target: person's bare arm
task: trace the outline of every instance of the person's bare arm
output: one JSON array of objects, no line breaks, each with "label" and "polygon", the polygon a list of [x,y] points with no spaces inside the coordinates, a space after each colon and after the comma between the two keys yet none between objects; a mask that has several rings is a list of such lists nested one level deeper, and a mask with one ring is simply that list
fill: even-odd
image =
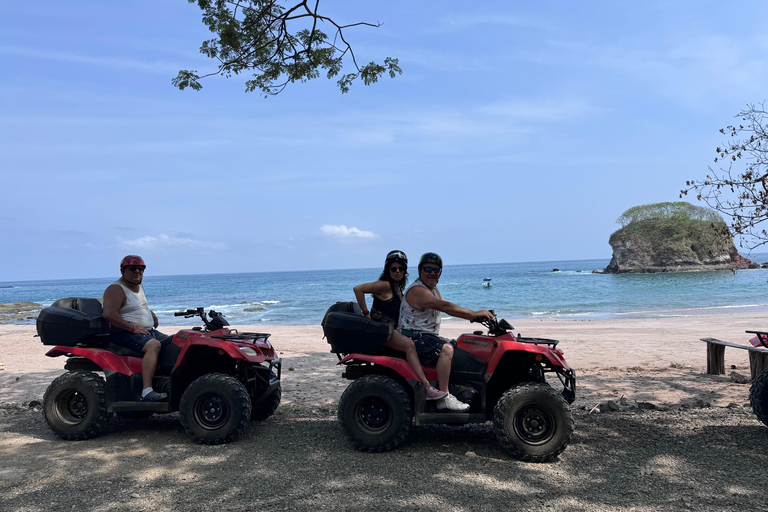
[{"label": "person's bare arm", "polygon": [[491,319],[493,316],[488,310],[479,310],[475,311],[464,308],[445,300],[436,298],[430,291],[422,287],[414,287],[407,293],[407,301],[413,307],[420,310],[429,309],[437,310],[452,316],[469,320],[479,317]]},{"label": "person's bare arm", "polygon": [[103,298],[103,312],[102,316],[113,326],[122,329],[143,334],[148,334],[147,329],[143,326],[134,325],[122,319],[118,311],[122,307],[125,300],[125,293],[121,287],[117,285],[110,285],[105,291]]},{"label": "person's bare arm", "polygon": [[368,310],[365,299],[365,294],[381,294],[389,290],[389,284],[384,281],[374,281],[376,282],[365,283],[354,287],[353,290],[357,301],[362,310],[364,311]]}]

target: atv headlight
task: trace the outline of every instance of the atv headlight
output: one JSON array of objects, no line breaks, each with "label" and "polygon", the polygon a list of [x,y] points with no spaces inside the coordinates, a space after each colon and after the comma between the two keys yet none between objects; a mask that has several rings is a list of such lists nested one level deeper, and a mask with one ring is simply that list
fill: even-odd
[{"label": "atv headlight", "polygon": [[241,346],[239,348],[245,355],[254,357],[258,355],[258,353],[254,348]]}]

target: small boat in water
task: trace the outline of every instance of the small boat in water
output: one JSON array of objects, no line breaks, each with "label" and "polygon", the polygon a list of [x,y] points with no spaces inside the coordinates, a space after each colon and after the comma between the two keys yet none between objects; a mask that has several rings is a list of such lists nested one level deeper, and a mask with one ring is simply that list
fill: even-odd
[{"label": "small boat in water", "polygon": [[491,278],[489,277],[485,278],[484,277],[482,285],[485,287],[491,287]]}]

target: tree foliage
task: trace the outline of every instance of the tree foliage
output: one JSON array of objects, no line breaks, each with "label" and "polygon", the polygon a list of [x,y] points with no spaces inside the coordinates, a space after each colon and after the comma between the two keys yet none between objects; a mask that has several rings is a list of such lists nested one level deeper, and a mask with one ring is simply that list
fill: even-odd
[{"label": "tree foliage", "polygon": [[636,250],[643,248],[658,261],[695,260],[705,261],[717,255],[727,254],[732,246],[732,238],[726,227],[725,223],[721,221],[720,225],[702,219],[685,218],[681,216],[676,218],[653,218],[641,219],[631,223],[613,233],[608,241],[613,246],[620,242],[632,242]]},{"label": "tree foliage", "polygon": [[[199,80],[214,75],[228,77],[246,72],[254,73],[245,83],[247,93],[258,89],[265,96],[280,94],[288,84],[317,78],[324,72],[329,79],[339,76],[337,82],[343,94],[348,92],[351,84],[360,79],[365,85],[375,84],[385,72],[393,78],[402,71],[396,58],[385,58],[383,63],[370,62],[360,67],[352,48],[345,37],[345,30],[358,26],[377,27],[381,25],[363,22],[341,25],[318,11],[320,0],[305,0],[292,6],[284,6],[279,0],[187,0],[198,5],[203,12],[202,21],[216,37],[201,43],[200,52],[218,62],[218,69],[201,76],[196,70],[180,70],[172,84],[182,90],[188,87],[197,90],[203,88]],[[349,60],[354,68],[352,72],[340,75],[345,58]],[[332,38],[319,29],[323,25],[332,27]]]},{"label": "tree foliage", "polygon": [[720,224],[724,223],[722,217],[717,213],[707,208],[693,205],[687,202],[663,202],[651,204],[636,206],[625,211],[616,221],[624,227],[631,223],[651,219],[692,220],[696,220],[707,221],[713,224]]},{"label": "tree foliage", "polygon": [[611,235],[609,242],[614,247],[619,243],[631,243],[636,251],[645,251],[657,265],[664,267],[669,261],[694,263],[729,254],[733,242],[732,237],[724,220],[718,213],[707,208],[684,202],[663,202],[652,204],[636,206],[625,211],[616,221],[623,226]]},{"label": "tree foliage", "polygon": [[716,148],[717,156],[713,161],[721,166],[716,170],[710,166],[705,179],[686,181],[686,189],[681,190],[680,197],[694,191],[697,199],[704,202],[710,207],[728,217],[733,233],[741,236],[741,245],[753,249],[768,242],[768,233],[763,224],[768,218],[768,114],[763,103],[759,105],[749,105],[736,116],[743,122],[719,130],[729,138],[724,145]]}]

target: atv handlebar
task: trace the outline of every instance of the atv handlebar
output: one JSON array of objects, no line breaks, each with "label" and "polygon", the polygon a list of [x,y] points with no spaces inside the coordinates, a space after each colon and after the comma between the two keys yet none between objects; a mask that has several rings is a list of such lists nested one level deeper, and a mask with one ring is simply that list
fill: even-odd
[{"label": "atv handlebar", "polygon": [[492,319],[490,319],[483,317],[475,317],[469,321],[479,323],[488,328],[489,335],[496,336],[502,335],[514,329],[505,319],[497,319],[494,310],[487,310],[494,315]]},{"label": "atv handlebar", "polygon": [[189,318],[193,316],[196,316],[204,312],[204,308],[200,307],[201,308],[193,309],[187,309],[186,311],[182,312],[176,312],[175,311],[174,316],[183,316]]},{"label": "atv handlebar", "polygon": [[209,311],[208,316],[212,319],[209,321],[206,317],[205,309],[202,306],[195,309],[187,309],[186,311],[178,312],[174,312],[174,316],[183,316],[186,318],[197,316],[202,320],[207,330],[211,331],[220,329],[230,324],[224,319],[224,314],[211,310]]},{"label": "atv handlebar", "polygon": [[[484,325],[486,321],[490,321],[486,318],[481,316],[476,316],[478,317],[474,317],[469,321],[472,323],[480,323]],[[494,310],[487,310],[494,316],[494,320],[496,316]]]}]

